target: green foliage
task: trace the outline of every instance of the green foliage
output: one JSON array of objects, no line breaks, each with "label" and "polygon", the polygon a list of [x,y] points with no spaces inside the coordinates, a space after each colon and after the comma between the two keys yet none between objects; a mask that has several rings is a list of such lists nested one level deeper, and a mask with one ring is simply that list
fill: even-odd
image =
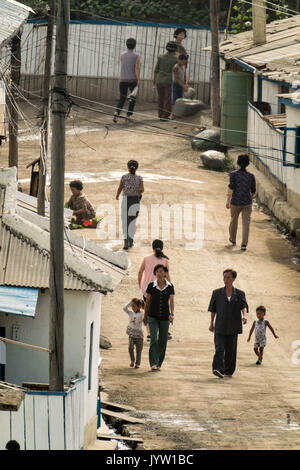
[{"label": "green foliage", "polygon": [[[204,1],[202,0],[70,0],[71,16],[72,19],[98,19],[101,17],[119,20],[129,20],[162,22],[169,23],[203,25],[209,26],[210,22],[209,9],[209,0]],[[237,33],[252,28],[252,12],[251,5],[241,0],[234,0],[233,5],[231,28]],[[268,21],[285,17],[282,7],[296,9],[296,0],[271,0],[278,6],[271,6],[275,11],[268,10]],[[31,7],[35,12],[34,17],[45,17],[47,0],[21,0],[21,2]],[[220,0],[220,27],[225,26],[227,16],[229,0]]]},{"label": "green foliage", "polygon": [[[235,0],[235,3],[233,7],[231,19],[231,26],[232,30],[235,34],[252,29],[252,9],[249,3],[246,3],[242,0]],[[270,8],[267,8],[267,21],[270,21],[282,19],[289,17],[288,8],[292,7],[287,2],[287,0],[271,0],[276,5],[270,5]]]}]

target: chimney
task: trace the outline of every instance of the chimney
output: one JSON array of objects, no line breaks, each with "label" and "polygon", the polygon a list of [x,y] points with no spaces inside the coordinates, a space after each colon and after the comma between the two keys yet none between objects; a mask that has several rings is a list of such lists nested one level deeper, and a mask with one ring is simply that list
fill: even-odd
[{"label": "chimney", "polygon": [[254,44],[262,44],[266,42],[266,4],[265,0],[252,0],[252,4],[253,26],[253,40]]}]

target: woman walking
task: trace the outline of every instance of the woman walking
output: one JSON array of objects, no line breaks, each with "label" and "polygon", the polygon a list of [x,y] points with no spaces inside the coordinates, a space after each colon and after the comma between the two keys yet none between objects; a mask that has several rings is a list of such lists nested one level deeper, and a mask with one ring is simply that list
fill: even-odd
[{"label": "woman walking", "polygon": [[[116,110],[113,118],[113,122],[117,123],[117,119],[119,116],[124,106],[127,96],[128,90],[132,93],[135,88],[140,85],[140,62],[141,64],[140,56],[134,52],[136,45],[136,41],[133,37],[126,40],[127,51],[121,55],[121,63],[120,86],[120,98],[117,104]],[[129,104],[127,112],[127,120],[129,120],[133,113],[135,105],[136,100],[135,96],[131,96],[129,100]]]},{"label": "woman walking", "polygon": [[231,172],[227,199],[226,206],[227,209],[231,209],[231,220],[229,228],[229,241],[234,247],[236,244],[236,238],[238,226],[238,219],[241,212],[242,214],[242,219],[243,229],[241,249],[246,250],[248,242],[253,198],[256,191],[256,185],[255,176],[246,170],[246,169],[250,162],[248,154],[240,154],[237,161],[239,169]]},{"label": "woman walking", "polygon": [[[170,282],[169,267],[169,259],[163,252],[163,240],[155,239],[152,243],[152,247],[153,253],[145,257],[142,262],[138,274],[138,283],[142,291],[144,301],[146,301],[146,291],[148,286],[151,282],[155,281],[156,278],[153,272],[154,268],[157,264],[160,264],[167,267],[168,271],[166,275],[166,279]],[[147,325],[147,341],[150,341],[150,332],[149,325]],[[168,339],[172,339],[172,335],[168,332]]]},{"label": "woman walking", "polygon": [[138,167],[138,162],[135,160],[130,160],[127,164],[128,172],[121,177],[120,183],[117,192],[116,197],[117,201],[121,192],[123,191],[123,195],[121,211],[122,211],[122,223],[124,239],[124,249],[126,250],[133,246],[133,241],[136,230],[136,219],[138,216],[140,208],[140,202],[144,189],[143,178],[135,173]]},{"label": "woman walking", "polygon": [[164,360],[167,346],[169,325],[174,319],[174,296],[175,294],[174,287],[166,278],[168,272],[168,268],[161,264],[157,264],[154,269],[153,272],[156,277],[156,280],[148,285],[146,295],[147,293],[144,317],[144,323],[145,325],[149,324],[151,339],[149,351],[149,359],[151,370],[154,371],[160,370]]}]

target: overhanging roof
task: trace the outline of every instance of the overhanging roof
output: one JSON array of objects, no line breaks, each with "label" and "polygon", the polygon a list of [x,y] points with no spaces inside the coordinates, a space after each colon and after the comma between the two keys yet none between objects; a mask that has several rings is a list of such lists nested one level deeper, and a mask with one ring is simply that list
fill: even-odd
[{"label": "overhanging roof", "polygon": [[[50,258],[50,240],[49,217],[42,217],[36,214],[32,206],[25,208],[23,198],[17,198],[17,191],[16,168],[0,169],[0,285],[39,288],[49,288]],[[126,273],[128,265],[128,257],[124,251],[114,252],[105,248],[98,244],[75,234],[71,231],[68,235],[65,231],[64,262],[65,266],[64,285],[65,289],[106,292],[114,290]]]},{"label": "overhanging roof", "polygon": [[38,289],[17,287],[7,286],[0,286],[0,311],[11,314],[30,317],[34,318],[35,316],[38,297]]},{"label": "overhanging roof", "polygon": [[26,20],[28,17],[30,12],[34,11],[29,7],[13,0],[0,0],[0,49],[3,44],[13,36],[19,28]]},{"label": "overhanging roof", "polygon": [[300,15],[296,15],[287,19],[276,21],[267,24],[266,31],[266,43],[259,45],[254,44],[253,39],[253,30],[234,35],[231,35],[229,39],[220,44],[220,53],[224,56],[225,60],[238,59],[258,69],[261,74],[271,79],[279,81],[284,81],[291,84],[296,80],[300,78]]}]

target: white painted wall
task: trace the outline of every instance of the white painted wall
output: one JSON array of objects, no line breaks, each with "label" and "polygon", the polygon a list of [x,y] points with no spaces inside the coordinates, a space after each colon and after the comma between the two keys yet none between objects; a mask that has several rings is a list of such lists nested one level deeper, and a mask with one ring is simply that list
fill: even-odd
[{"label": "white painted wall", "polygon": [[[86,315],[89,319],[94,318],[95,324],[95,335],[99,335],[100,323],[101,293],[74,291],[65,291],[65,380],[68,381],[77,374],[81,376],[86,374],[85,360],[89,352],[89,339],[86,335],[87,324]],[[47,289],[44,294],[39,292],[36,315],[34,319],[0,312],[0,326],[6,327],[6,337],[11,338],[13,324],[19,324],[20,342],[41,346],[48,348],[49,340],[49,311],[50,299],[49,292]],[[25,381],[35,381],[48,383],[48,375],[49,361],[47,352],[35,351],[19,347],[11,344],[7,344],[6,380],[12,383],[21,384]],[[98,359],[95,354],[94,368],[98,363]],[[92,311],[87,314],[87,309],[91,307]]]},{"label": "white painted wall", "polygon": [[263,80],[262,83],[262,101],[264,101],[270,103],[271,107],[271,114],[278,114],[279,112],[278,98],[277,95],[281,93],[281,88],[279,84]]},{"label": "white painted wall", "polygon": [[[118,24],[113,25],[101,23],[97,24],[79,23],[70,23],[69,33],[68,74],[72,76],[119,78],[120,70],[120,54],[126,50],[126,38],[133,37],[137,39],[137,46],[136,50],[141,56],[141,79],[152,80],[155,66],[158,55],[164,53],[167,42],[173,39],[174,27],[160,27],[156,25],[150,26],[130,24],[126,25]],[[190,82],[210,82],[210,51],[202,50],[211,45],[211,34],[209,29],[196,29],[187,27],[187,36],[183,44],[189,55],[189,63],[188,70]],[[21,41],[22,57],[21,74],[44,75],[44,61],[46,41],[46,26],[35,28],[33,24],[25,24]],[[223,41],[224,33],[220,31],[220,41]],[[52,70],[54,61],[52,60]]]},{"label": "white painted wall", "polygon": [[[300,168],[287,167],[287,188],[292,191],[300,195]],[[287,128],[294,128],[298,126],[300,127],[300,109],[290,106],[286,106],[287,120]],[[287,143],[287,148],[288,152],[294,153],[295,149],[295,136],[294,132],[288,132]],[[288,154],[287,159],[291,161],[294,161],[293,157]]]},{"label": "white painted wall", "polygon": [[[87,308],[86,329],[85,333],[86,353],[84,361],[83,375],[86,376],[85,387],[85,401],[86,405],[85,410],[85,424],[89,423],[96,413],[96,407],[97,401],[99,380],[98,377],[99,350],[100,336],[101,314],[102,295],[98,293],[90,293],[89,297],[87,300]],[[93,333],[93,340],[92,359],[91,389],[88,391],[89,361],[90,335],[90,327],[92,322],[94,322]]]}]

